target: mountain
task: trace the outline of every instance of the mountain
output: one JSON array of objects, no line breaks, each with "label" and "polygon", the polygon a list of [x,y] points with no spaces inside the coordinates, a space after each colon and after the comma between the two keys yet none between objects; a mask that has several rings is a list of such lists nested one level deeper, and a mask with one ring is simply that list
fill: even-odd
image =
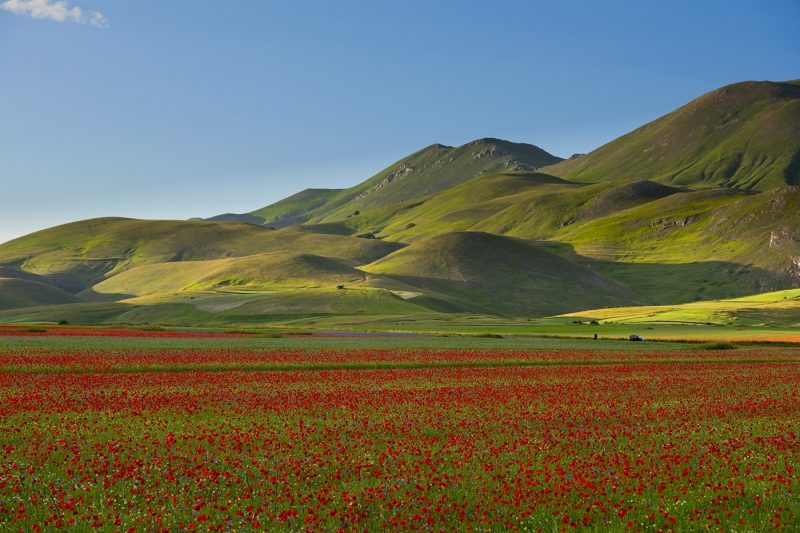
[{"label": "mountain", "polygon": [[558,162],[562,160],[533,145],[506,141],[492,138],[484,138],[456,147],[434,144],[404,158],[358,185],[347,189],[307,189],[274,204],[243,215],[229,214],[217,216],[209,220],[235,220],[244,222],[261,220],[262,225],[277,227],[308,222],[338,220],[357,215],[364,209],[395,204],[425,196],[461,183],[477,176],[497,173],[506,170],[525,170],[530,171]]},{"label": "mountain", "polygon": [[0,308],[0,320],[28,320],[127,323],[201,324],[334,323],[344,315],[365,323],[392,315],[445,322],[465,313],[513,317],[539,317],[597,308],[637,306],[690,306],[691,302],[721,300],[800,287],[800,198],[798,112],[799,82],[745,82],[716,90],[586,155],[563,161],[532,145],[484,138],[456,148],[435,144],[406,157],[358,185],[347,189],[309,189],[252,213],[222,215],[206,221],[150,221],[115,218],[92,219],[51,228],[0,245]]},{"label": "mountain", "polygon": [[645,179],[677,186],[709,186],[764,190],[787,185],[800,185],[800,80],[786,82],[745,82],[727,86],[705,94],[673,112],[633,131],[584,156],[565,161],[543,170],[572,181],[591,182],[610,180],[639,181]]}]

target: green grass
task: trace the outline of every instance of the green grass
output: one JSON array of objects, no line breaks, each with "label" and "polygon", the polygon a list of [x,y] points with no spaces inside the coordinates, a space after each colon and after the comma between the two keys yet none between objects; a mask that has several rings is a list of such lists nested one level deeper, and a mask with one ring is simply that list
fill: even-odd
[{"label": "green grass", "polygon": [[[408,336],[329,336],[307,335],[289,336],[293,332],[302,331],[296,328],[274,327],[270,329],[246,329],[262,333],[241,337],[219,338],[146,338],[104,337],[60,337],[54,336],[0,337],[0,349],[22,349],[31,348],[44,349],[117,350],[142,349],[226,349],[259,350],[289,349],[294,350],[363,349],[412,350],[416,349],[471,350],[594,350],[605,352],[657,351],[683,350],[693,344],[655,341],[642,343],[634,343],[624,340],[605,338],[595,342],[590,336],[528,337],[516,335],[507,335],[500,338],[477,336],[469,333]],[[274,336],[282,331],[284,336]]]},{"label": "green grass", "polygon": [[[156,372],[184,373],[189,372],[305,372],[341,370],[358,371],[385,370],[469,368],[546,367],[631,365],[646,363],[650,365],[701,364],[716,364],[745,365],[771,363],[800,363],[799,357],[744,358],[716,358],[712,360],[701,358],[643,358],[551,360],[512,359],[496,360],[479,360],[480,355],[476,355],[477,359],[466,361],[370,361],[327,363],[217,363],[206,364],[200,363],[179,364],[123,365],[116,367],[105,367],[101,369],[89,367],[68,367],[48,365],[28,365],[23,368],[17,367],[0,367],[0,374],[61,374],[84,373],[107,374],[134,374]],[[714,348],[700,347],[707,350],[729,348]]]}]

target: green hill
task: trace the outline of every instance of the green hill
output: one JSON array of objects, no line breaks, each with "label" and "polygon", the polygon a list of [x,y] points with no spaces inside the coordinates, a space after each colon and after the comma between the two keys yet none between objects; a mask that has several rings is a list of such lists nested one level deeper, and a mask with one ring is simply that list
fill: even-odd
[{"label": "green hill", "polygon": [[[635,279],[625,279],[624,266],[632,264],[653,264],[672,265],[675,272],[704,261],[718,266],[705,273],[708,288],[718,287],[710,293],[695,295],[698,300],[790,288],[800,283],[800,268],[796,263],[800,250],[797,213],[800,208],[800,188],[788,187],[756,194],[750,194],[724,189],[680,193],[631,209],[612,214],[594,221],[568,226],[555,235],[555,239],[572,245],[579,255],[607,261],[619,274],[611,276],[626,285],[637,284]],[[692,282],[687,278],[682,285]]]},{"label": "green hill", "polygon": [[615,213],[682,192],[683,190],[648,181],[639,181],[628,184],[613,187],[598,193],[589,200],[576,209],[574,216],[564,222],[565,226],[580,220],[590,220]]},{"label": "green hill", "polygon": [[358,215],[364,209],[400,203],[422,197],[458,184],[477,176],[507,171],[531,171],[562,160],[533,145],[486,138],[457,147],[434,144],[404,158],[358,185],[347,189],[307,189],[279,202],[243,215],[226,214],[216,218],[250,221],[261,218],[264,225],[278,227],[306,222],[335,221]]},{"label": "green hill", "polygon": [[515,172],[478,177],[410,204],[401,204],[387,208],[368,210],[347,222],[352,226],[386,239],[408,242],[446,232],[459,231],[481,231],[530,239],[550,239],[562,228],[581,220],[589,220],[644,204],[681,191],[677,189],[650,182],[624,183],[607,182],[589,185],[571,182],[542,173]]},{"label": "green hill", "polygon": [[95,298],[107,299],[115,294],[118,299],[138,296],[185,291],[220,290],[251,291],[293,288],[326,287],[332,288],[339,284],[364,280],[365,274],[345,264],[339,260],[313,255],[296,255],[275,253],[217,260],[156,263],[139,266],[120,273],[93,286],[91,290]]},{"label": "green hill", "polygon": [[616,302],[635,301],[636,297],[631,292],[586,268],[555,253],[547,243],[534,243],[486,233],[468,232],[456,232],[444,234],[414,243],[363,268],[367,272],[383,275],[432,292],[446,294],[472,304],[476,310],[514,315],[532,315],[555,314],[555,310],[579,307],[590,301],[597,306],[612,305]]},{"label": "green hill", "polygon": [[83,290],[109,277],[136,266],[147,264],[205,260],[247,256],[264,253],[312,253],[362,264],[370,262],[399,248],[399,244],[339,235],[319,234],[287,228],[279,231],[252,225],[227,222],[170,221],[151,221],[116,218],[104,218],[77,222],[44,230],[0,245],[0,265],[41,275],[54,276],[68,281],[79,290]]},{"label": "green hill", "polygon": [[727,86],[708,93],[669,114],[639,128],[582,157],[574,158],[543,170],[547,172],[573,181],[592,182],[611,180],[637,181],[646,179],[679,186],[720,186],[762,190],[787,185],[800,185],[800,81],[786,82],[745,82]]},{"label": "green hill", "polygon": [[[452,231],[483,231],[493,233],[507,233],[511,225],[519,224],[522,218],[515,216],[513,221],[508,224],[504,222],[493,223],[494,218],[518,206],[526,213],[536,218],[537,224],[543,225],[556,224],[552,219],[558,210],[543,206],[557,201],[563,196],[579,195],[581,186],[541,173],[516,172],[478,177],[414,203],[392,213],[388,220],[381,220],[381,211],[376,218],[373,211],[365,211],[363,218],[371,221],[361,229],[367,228],[381,237],[405,242]],[[539,233],[531,231],[519,236],[526,238],[541,238]]]},{"label": "green hill", "polygon": [[[411,243],[452,231],[477,231],[562,244],[559,253],[592,269],[635,293],[641,301],[652,303],[675,303],[791,288],[799,284],[800,231],[796,214],[800,208],[800,188],[786,187],[756,194],[732,189],[685,191],[652,183],[575,185],[564,182],[543,184],[529,181],[526,176],[506,176],[476,179],[428,198],[422,204],[398,214],[386,225],[375,225],[379,236]],[[481,191],[490,190],[497,184],[498,197],[482,197]]]}]

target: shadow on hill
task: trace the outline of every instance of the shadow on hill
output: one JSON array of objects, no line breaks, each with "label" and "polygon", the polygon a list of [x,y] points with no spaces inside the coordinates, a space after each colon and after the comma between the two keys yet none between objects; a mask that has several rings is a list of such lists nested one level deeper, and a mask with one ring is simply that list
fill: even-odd
[{"label": "shadow on hill", "polygon": [[78,295],[81,299],[87,302],[116,302],[137,296],[133,294],[117,293],[104,293],[98,292],[93,288],[89,288],[80,292]]},{"label": "shadow on hill", "polygon": [[641,295],[648,303],[662,305],[686,303],[694,301],[731,298],[796,287],[796,283],[789,278],[760,268],[735,263],[718,261],[707,261],[681,264],[597,262],[592,265],[603,275]]},{"label": "shadow on hill", "polygon": [[136,307],[129,304],[110,302],[94,302],[88,303],[82,302],[64,304],[0,310],[0,323],[28,323],[32,322],[43,323],[58,323],[64,321],[70,324],[96,324],[111,323],[120,315]]},{"label": "shadow on hill", "polygon": [[[512,316],[545,316],[595,308],[640,305],[668,305],[744,296],[752,294],[796,287],[797,283],[789,277],[751,266],[721,261],[709,261],[678,264],[650,263],[624,263],[599,261],[576,254],[571,245],[546,241],[535,243],[566,261],[564,265],[553,264],[560,269],[570,264],[592,271],[596,276],[575,278],[562,276],[562,272],[538,272],[532,277],[530,272],[512,277],[508,275],[508,259],[501,254],[484,256],[481,260],[484,275],[467,280],[434,278],[411,275],[398,275],[384,271],[382,275],[463,303],[464,307],[474,312]],[[457,271],[460,257],[451,257]]]},{"label": "shadow on hill", "polygon": [[58,274],[40,275],[32,272],[28,272],[21,269],[21,262],[16,264],[0,265],[0,277],[20,279],[39,282],[56,287],[72,294],[76,294],[86,288],[86,283],[75,277],[68,274]]},{"label": "shadow on hill", "polygon": [[774,272],[749,265],[723,261],[702,261],[687,263],[634,263],[603,261],[590,258],[577,254],[572,245],[549,241],[543,244],[551,251],[571,261],[577,262],[636,293],[646,304],[666,305],[688,303],[695,301],[741,297],[758,293],[794,288],[798,286],[798,281],[787,275],[780,275]]}]

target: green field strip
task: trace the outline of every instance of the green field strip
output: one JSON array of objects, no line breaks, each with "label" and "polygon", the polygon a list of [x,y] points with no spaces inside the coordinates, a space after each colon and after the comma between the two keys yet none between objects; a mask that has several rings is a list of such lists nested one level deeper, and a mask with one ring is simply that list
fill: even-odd
[{"label": "green field strip", "polygon": [[775,364],[800,363],[800,358],[771,358],[767,359],[749,358],[738,359],[734,358],[716,359],[689,358],[685,359],[672,358],[668,359],[619,359],[597,360],[517,360],[495,361],[410,361],[386,362],[320,363],[297,364],[289,363],[240,364],[233,363],[211,364],[141,365],[113,368],[39,366],[0,368],[0,374],[127,374],[173,372],[273,372],[358,370],[403,370],[426,369],[469,368],[544,367],[571,366],[599,366],[656,364],[660,365],[679,364]]}]

